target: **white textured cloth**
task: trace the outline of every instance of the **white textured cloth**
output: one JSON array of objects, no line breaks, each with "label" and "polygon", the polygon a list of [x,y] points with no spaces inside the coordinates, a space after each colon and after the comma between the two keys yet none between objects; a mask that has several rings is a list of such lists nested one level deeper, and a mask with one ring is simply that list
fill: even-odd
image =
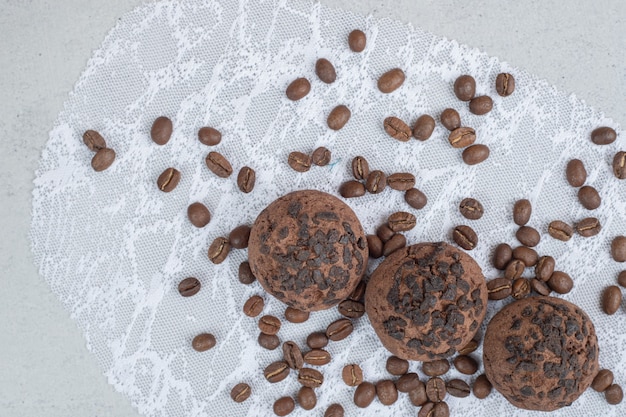
[{"label": "white textured cloth", "polygon": [[[414,211],[419,226],[406,234],[409,242],[450,240],[450,231],[457,224],[470,224],[479,234],[479,245],[472,253],[489,279],[498,275],[489,262],[494,246],[502,241],[517,246],[511,212],[515,199],[530,198],[534,209],[530,224],[543,233],[537,252],[555,256],[558,268],[572,275],[576,286],[565,298],[582,306],[593,320],[599,337],[601,366],[615,370],[616,382],[626,385],[626,312],[623,305],[615,316],[605,316],[600,307],[601,293],[623,267],[610,259],[610,241],[615,235],[626,234],[626,183],[612,176],[610,164],[624,137],[609,146],[596,146],[588,139],[592,128],[616,124],[572,95],[563,94],[545,82],[473,49],[397,22],[364,17],[302,1],[173,0],[147,4],[124,16],[93,55],[53,128],[36,175],[31,236],[38,269],[76,321],[111,384],[147,416],[272,416],[272,403],[282,395],[295,395],[299,387],[294,372],[284,381],[271,386],[262,378],[263,367],[282,356],[280,350],[266,351],[257,346],[257,321],[241,314],[242,305],[252,294],[264,294],[258,282],[246,287],[237,281],[237,266],[247,257],[245,250],[233,251],[222,265],[212,265],[207,258],[209,242],[243,223],[251,224],[262,208],[279,196],[295,189],[313,188],[336,194],[340,183],[351,178],[349,164],[354,155],[364,155],[372,167],[387,172],[413,172],[418,186],[428,197],[428,205],[419,212],[408,207],[401,192],[392,190],[347,201],[370,234],[395,210]],[[325,377],[314,412],[296,408],[292,416],[321,415],[329,403],[340,402],[348,415],[415,415],[416,411],[405,394],[390,408],[375,401],[366,411],[354,408],[353,389],[341,382],[341,368],[347,363],[360,363],[369,382],[391,377],[385,371],[386,352],[364,317],[356,321],[353,335],[327,347],[334,360],[322,368]],[[385,134],[382,119],[393,114],[412,124],[421,113],[437,117],[447,106],[459,110],[464,125],[476,128],[478,141],[491,147],[491,158],[477,166],[467,166],[447,141],[447,132],[439,123],[429,141],[398,142]],[[485,400],[448,398],[452,416],[544,416],[514,408],[496,391]],[[601,207],[592,213],[580,206],[574,189],[565,183],[565,164],[572,158],[582,158],[589,174],[587,183],[597,188],[603,199]],[[197,130],[206,124],[222,131],[224,140],[214,148],[230,160],[236,172],[229,179],[218,178],[207,169],[203,160],[210,149],[197,140]],[[571,223],[593,214],[604,224],[600,235],[587,239],[577,236],[566,243],[549,238],[546,225],[555,218]],[[453,94],[452,83],[463,72],[475,76],[478,93],[494,97],[493,112],[476,117]],[[626,405],[608,406],[602,395],[590,390],[570,407],[551,414],[557,416],[624,416]],[[118,155],[114,165],[100,174],[90,168],[91,153],[80,139],[86,128],[100,131]],[[296,174],[286,163],[290,150],[309,151],[324,145],[333,152],[331,165]],[[336,309],[314,313],[308,322],[296,325],[284,321],[279,336],[303,346],[307,334],[340,317]],[[376,89],[377,76],[394,67],[404,68],[408,79],[398,91],[385,96]],[[175,132],[167,146],[157,146],[148,137],[151,123],[161,114],[172,118]],[[214,218],[204,229],[194,228],[187,219],[186,207],[197,200],[207,204]],[[348,104],[353,116],[345,128],[335,133],[326,127],[326,116],[335,105]],[[472,222],[461,217],[457,206],[463,197],[477,197],[487,209],[483,218]],[[285,99],[285,87],[300,75],[312,80],[311,94],[296,103]],[[170,165],[183,173],[179,186],[168,195],[157,190],[156,177]],[[241,194],[236,185],[236,173],[245,164],[257,170],[257,184],[252,194]],[[320,56],[328,59],[337,67],[337,82],[328,86],[316,78],[313,65]],[[505,99],[495,94],[495,76],[502,71],[515,74],[517,90]],[[200,354],[191,349],[190,340],[201,331],[216,334],[216,348]],[[347,34],[357,27],[368,33],[367,49],[358,55],[347,48]],[[204,285],[196,296],[183,299],[176,290],[179,280],[195,275]],[[239,405],[229,399],[230,388],[243,380],[252,386],[253,396]],[[284,305],[265,295],[265,313],[283,317]],[[486,323],[504,302],[490,302]],[[419,363],[411,363],[411,370],[421,372]],[[460,376],[453,370],[444,379]]]}]

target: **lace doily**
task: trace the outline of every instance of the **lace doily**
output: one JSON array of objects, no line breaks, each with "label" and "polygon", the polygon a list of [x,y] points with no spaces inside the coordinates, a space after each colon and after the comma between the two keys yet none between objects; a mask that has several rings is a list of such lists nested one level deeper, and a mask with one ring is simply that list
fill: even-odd
[{"label": "lace doily", "polygon": [[[428,197],[428,205],[418,212],[407,207],[402,193],[392,190],[347,201],[370,234],[395,210],[410,210],[418,216],[418,227],[406,234],[409,242],[450,240],[450,229],[467,221],[458,213],[458,202],[469,196],[479,199],[487,209],[483,219],[471,222],[481,241],[472,254],[490,279],[498,275],[489,262],[494,246],[503,241],[517,246],[511,212],[513,201],[528,197],[535,207],[530,223],[544,234],[537,251],[557,258],[557,268],[571,274],[576,286],[565,298],[582,306],[593,320],[599,337],[601,366],[614,370],[617,383],[626,384],[626,317],[623,305],[616,316],[606,316],[600,309],[600,294],[623,267],[610,258],[609,245],[613,236],[626,233],[626,186],[611,174],[610,162],[624,138],[607,147],[590,143],[589,131],[600,125],[617,125],[573,96],[567,96],[545,82],[477,50],[394,21],[360,16],[303,1],[168,0],[147,4],[124,16],[92,57],[53,128],[36,175],[31,236],[36,262],[42,275],[77,322],[110,383],[147,416],[272,416],[272,402],[299,389],[294,372],[283,382],[269,385],[262,376],[263,367],[282,356],[280,350],[267,351],[257,346],[257,321],[241,314],[242,305],[252,294],[262,294],[266,301],[265,313],[283,317],[284,305],[264,295],[258,283],[245,287],[237,279],[238,264],[247,258],[245,250],[233,251],[222,265],[212,265],[207,258],[209,242],[243,223],[251,224],[262,208],[279,196],[295,189],[313,188],[336,194],[341,182],[350,179],[349,160],[363,154],[372,166],[387,173],[413,172],[418,186]],[[321,368],[325,376],[314,412],[296,408],[292,416],[321,415],[330,403],[340,402],[348,415],[415,415],[417,411],[405,394],[390,408],[376,401],[366,410],[355,409],[352,389],[341,382],[341,369],[347,363],[360,363],[368,382],[390,377],[384,368],[388,356],[364,317],[355,321],[355,331],[348,339],[328,345],[334,360]],[[459,150],[449,147],[446,130],[438,124],[430,140],[401,143],[384,134],[382,120],[393,114],[412,124],[421,113],[437,117],[447,106],[459,110],[464,125],[476,128],[479,142],[490,146],[491,158],[476,167],[463,164]],[[199,127],[207,125],[221,130],[224,139],[213,149],[228,157],[236,172],[245,164],[257,170],[257,183],[251,195],[237,189],[236,175],[224,180],[209,172],[203,161],[210,149],[196,140]],[[453,416],[543,416],[514,408],[496,391],[485,400],[447,398]],[[563,172],[570,158],[582,158],[589,174],[587,183],[597,188],[603,199],[601,208],[591,213],[581,207]],[[600,218],[604,228],[596,238],[575,237],[565,244],[546,235],[547,223],[558,218],[571,224],[589,214]],[[493,112],[477,117],[453,95],[452,82],[462,73],[475,75],[478,93],[494,98]],[[85,129],[98,129],[119,155],[111,168],[98,174],[89,167],[92,154],[80,140]],[[588,390],[571,407],[552,413],[556,416],[624,415],[626,404],[608,406],[601,394]],[[279,337],[305,346],[306,335],[341,317],[336,309],[314,313],[306,323],[296,325],[284,321]],[[285,163],[290,151],[308,152],[323,145],[333,152],[331,164],[298,174]],[[384,96],[376,89],[377,76],[394,67],[404,68],[408,79],[398,91]],[[156,146],[148,135],[153,120],[162,114],[173,119],[174,133],[168,145]],[[214,215],[208,227],[196,230],[186,218],[186,207],[197,200],[206,204]],[[326,115],[338,104],[347,104],[353,112],[349,124],[337,133],[326,128]],[[285,99],[285,87],[300,75],[312,80],[312,93],[297,103]],[[170,165],[182,171],[181,184],[167,195],[156,189],[156,177]],[[337,67],[337,82],[327,86],[316,78],[313,65],[320,56],[328,59]],[[500,98],[493,89],[498,72],[515,74],[517,89],[511,97]],[[346,46],[347,34],[358,27],[368,34],[367,50],[357,55]],[[188,275],[198,277],[204,287],[195,297],[181,298],[176,284]],[[191,338],[202,332],[214,333],[219,344],[202,354],[191,349]],[[241,405],[229,399],[230,388],[242,380],[252,385],[253,395]],[[490,302],[486,323],[503,302]],[[419,363],[411,363],[411,371],[421,372]],[[461,375],[452,370],[445,379]]]}]

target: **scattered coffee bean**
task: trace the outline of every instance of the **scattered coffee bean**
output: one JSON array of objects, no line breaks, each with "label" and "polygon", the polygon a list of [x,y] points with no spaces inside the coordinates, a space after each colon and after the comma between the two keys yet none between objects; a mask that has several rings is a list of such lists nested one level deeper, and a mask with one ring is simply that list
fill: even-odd
[{"label": "scattered coffee bean", "polygon": [[260,332],[257,340],[259,345],[264,348],[268,350],[275,350],[279,345],[280,347],[280,340],[277,335],[268,335],[264,333]]},{"label": "scattered coffee bean", "polygon": [[232,173],[233,169],[230,163],[224,156],[217,152],[212,151],[206,156],[205,162],[209,170],[219,177],[221,178],[225,178],[229,177]]},{"label": "scattered coffee bean", "polygon": [[322,373],[314,369],[310,368],[302,368],[299,372],[298,377],[298,381],[301,385],[313,388],[317,388],[323,384],[324,378]]},{"label": "scattered coffee bean", "polygon": [[92,158],[91,163],[92,169],[97,172],[103,171],[109,168],[113,163],[116,157],[116,154],[114,150],[109,148],[103,148],[98,150]]},{"label": "scattered coffee bean", "polygon": [[613,372],[607,369],[601,369],[597,374],[592,381],[591,388],[598,392],[603,392],[609,387],[613,384],[614,378]]},{"label": "scattered coffee bean", "polygon": [[96,152],[107,147],[105,140],[100,133],[94,130],[86,130],[83,135],[83,143],[87,146],[89,150]]},{"label": "scattered coffee bean", "polygon": [[537,279],[544,282],[548,280],[554,271],[555,265],[555,261],[553,257],[549,256],[542,256],[538,261],[535,268],[535,274]]},{"label": "scattered coffee bean", "polygon": [[469,103],[469,109],[471,113],[478,115],[483,115],[488,113],[492,110],[493,106],[493,100],[488,96],[479,96],[471,99]]},{"label": "scattered coffee bean", "polygon": [[366,180],[369,175],[369,165],[367,161],[364,157],[360,156],[356,156],[352,161],[351,166],[353,175],[356,180]]},{"label": "scattered coffee bean", "polygon": [[404,235],[400,233],[397,233],[389,240],[384,244],[383,249],[383,256],[388,256],[394,252],[406,246],[406,239]]},{"label": "scattered coffee bean", "polygon": [[363,302],[366,289],[366,284],[364,280],[361,280],[357,285],[350,295],[349,294],[348,299],[355,301]]},{"label": "scattered coffee bean", "polygon": [[276,415],[280,417],[285,416],[291,413],[295,408],[295,401],[290,397],[282,397],[275,401],[273,406],[273,410]]},{"label": "scattered coffee bean", "polygon": [[329,164],[331,159],[331,151],[324,147],[317,147],[313,152],[311,156],[311,162],[318,166],[325,166]]},{"label": "scattered coffee bean", "polygon": [[343,318],[337,320],[327,326],[326,335],[329,340],[335,341],[339,341],[344,339],[350,335],[353,330],[353,324],[349,319]]},{"label": "scattered coffee bean", "polygon": [[616,139],[617,135],[615,130],[609,127],[599,127],[591,132],[591,138],[592,142],[598,145],[607,145],[613,143]]},{"label": "scattered coffee bean", "polygon": [[199,202],[195,202],[188,207],[187,214],[190,221],[196,228],[201,228],[205,226],[210,222],[211,218],[210,212],[206,206]]},{"label": "scattered coffee bean", "polygon": [[525,199],[521,199],[514,203],[513,212],[513,219],[515,223],[519,226],[525,226],[528,222],[530,218],[532,211],[532,206],[529,200]]},{"label": "scattered coffee bean", "polygon": [[492,385],[487,378],[485,374],[480,374],[482,375],[478,376],[473,386],[473,392],[476,397],[480,399],[484,399],[490,394],[492,389]]},{"label": "scattered coffee bean", "polygon": [[450,131],[452,131],[460,127],[461,127],[461,122],[459,113],[455,109],[447,108],[441,113],[440,120],[443,126]]},{"label": "scattered coffee bean", "polygon": [[426,384],[426,393],[429,401],[435,403],[440,402],[444,400],[446,394],[446,390],[445,383],[442,379],[438,377],[434,377],[429,379]]},{"label": "scattered coffee bean", "polygon": [[502,97],[506,97],[510,95],[514,92],[515,88],[515,79],[512,74],[506,73],[501,73],[497,75],[495,84],[497,93]]},{"label": "scattered coffee bean", "polygon": [[363,381],[363,374],[361,369],[359,365],[353,364],[349,364],[344,367],[342,371],[342,378],[345,384],[349,386],[356,386],[360,385]]},{"label": "scattered coffee bean", "polygon": [[304,362],[310,365],[317,366],[321,366],[330,363],[331,357],[330,353],[325,350],[321,349],[314,349],[304,354]]},{"label": "scattered coffee bean", "polygon": [[243,310],[244,314],[249,317],[255,317],[259,315],[263,311],[264,307],[264,301],[262,297],[258,295],[253,295],[244,303]]},{"label": "scattered coffee bean", "polygon": [[386,362],[386,368],[389,373],[393,375],[403,375],[407,373],[409,366],[409,362],[396,356],[389,356]]},{"label": "scattered coffee bean", "polygon": [[367,180],[365,186],[368,192],[373,194],[377,194],[383,191],[386,187],[386,177],[384,173],[379,170],[374,170],[368,175]]},{"label": "scattered coffee bean", "polygon": [[613,159],[612,165],[614,176],[619,179],[626,179],[626,152],[622,151],[618,151],[615,155]]},{"label": "scattered coffee bean", "polygon": [[347,198],[353,198],[360,197],[365,195],[366,189],[365,185],[358,181],[354,180],[350,180],[343,183],[340,187],[339,192],[342,197]]},{"label": "scattered coffee bean", "polygon": [[389,380],[382,380],[377,382],[375,386],[377,395],[380,402],[384,405],[391,405],[397,401],[398,397],[398,391],[393,381]]},{"label": "scattered coffee bean", "polygon": [[306,154],[298,151],[292,151],[288,156],[288,163],[290,167],[294,170],[298,172],[308,172],[311,166],[311,161],[310,156]]},{"label": "scattered coffee bean", "polygon": [[374,235],[367,235],[366,237],[368,244],[369,257],[376,259],[382,257],[383,253],[383,242],[378,236]]},{"label": "scattered coffee bean", "polygon": [[543,281],[540,280],[536,278],[531,278],[530,283],[531,289],[540,295],[547,296],[549,295],[551,291],[547,284]]},{"label": "scattered coffee bean", "polygon": [[393,116],[389,116],[384,121],[384,129],[387,134],[393,138],[403,142],[409,141],[411,134],[411,130],[407,124],[399,118]]},{"label": "scattered coffee bean", "polygon": [[420,409],[418,413],[417,417],[434,417],[435,407],[435,403],[431,402],[426,402]]},{"label": "scattered coffee bean", "polygon": [[189,297],[195,295],[200,291],[201,287],[201,283],[197,278],[193,277],[189,277],[182,280],[178,285],[178,290],[181,296],[185,297]]},{"label": "scattered coffee bean", "polygon": [[428,402],[428,397],[426,393],[426,387],[423,382],[419,381],[416,388],[410,391],[409,392],[409,398],[411,402],[414,406],[421,406]]},{"label": "scattered coffee bean", "polygon": [[248,247],[248,242],[251,230],[251,227],[247,225],[240,225],[234,229],[230,232],[228,240],[231,246],[236,249],[243,249]]},{"label": "scattered coffee bean", "polygon": [[354,52],[360,53],[365,49],[366,43],[366,36],[364,32],[360,30],[356,29],[356,30],[351,31],[348,37],[348,42],[350,49]]},{"label": "scattered coffee bean", "polygon": [[405,192],[404,198],[407,203],[412,207],[419,210],[426,206],[427,202],[427,198],[425,194],[418,189],[412,188]]},{"label": "scattered coffee bean", "polygon": [[521,226],[516,233],[516,237],[519,241],[521,243],[526,246],[531,247],[535,247],[540,241],[540,236],[539,232],[535,229],[529,226]]},{"label": "scattered coffee bean", "polygon": [[338,305],[338,309],[339,313],[346,317],[354,319],[362,317],[365,313],[365,308],[363,303],[357,301],[349,300],[344,300]]},{"label": "scattered coffee bean", "polygon": [[391,239],[395,234],[388,226],[387,224],[382,224],[377,230],[377,236],[385,243]]},{"label": "scattered coffee bean", "polygon": [[192,341],[192,348],[199,352],[203,352],[213,348],[216,344],[216,340],[214,335],[207,333],[203,333],[194,337]]},{"label": "scattered coffee bean", "polygon": [[429,115],[424,114],[418,118],[415,124],[412,132],[414,137],[419,140],[424,141],[430,138],[434,130],[435,126],[435,122],[434,118]]},{"label": "scattered coffee bean", "polygon": [[348,122],[351,116],[351,111],[347,106],[343,105],[337,105],[329,114],[327,120],[327,124],[329,128],[336,131],[342,129]]},{"label": "scattered coffee bean", "polygon": [[291,307],[287,307],[284,314],[287,321],[294,323],[301,323],[305,322],[309,319],[310,313],[306,311],[304,311]]},{"label": "scattered coffee bean", "polygon": [[417,388],[420,383],[421,383],[417,374],[415,373],[406,373],[399,378],[396,382],[396,386],[398,391],[407,393]]},{"label": "scattered coffee bean", "polygon": [[303,98],[309,94],[311,87],[310,82],[305,78],[297,78],[289,84],[286,90],[286,94],[287,98],[293,101],[299,100]]},{"label": "scattered coffee bean", "polygon": [[488,296],[488,300],[501,300],[511,295],[512,289],[512,283],[510,279],[504,278],[497,278],[487,282]]},{"label": "scattered coffee bean", "polygon": [[208,257],[211,262],[215,264],[219,264],[223,262],[226,258],[230,251],[230,244],[227,238],[223,237],[217,237],[212,243],[209,248],[208,253]]},{"label": "scattered coffee bean", "polygon": [[626,288],[626,271],[621,271],[618,275],[618,281],[619,285],[625,288]]},{"label": "scattered coffee bean", "polygon": [[473,250],[476,246],[478,242],[478,236],[471,227],[465,225],[461,225],[456,227],[453,231],[453,239],[457,245],[461,247],[466,250]]},{"label": "scattered coffee bean", "polygon": [[441,401],[443,402],[435,403],[432,411],[432,417],[449,417],[450,415],[449,407],[446,402]]},{"label": "scattered coffee bean", "polygon": [[597,235],[601,230],[601,226],[600,222],[597,218],[589,217],[582,220],[575,224],[576,231],[583,237],[591,237]]},{"label": "scattered coffee bean", "polygon": [[450,132],[448,139],[452,147],[457,148],[463,148],[467,147],[471,145],[475,142],[476,138],[476,134],[474,129],[470,127],[460,127]]},{"label": "scattered coffee bean", "polygon": [[473,339],[460,349],[458,351],[459,354],[463,355],[467,355],[473,352],[477,349],[479,345],[479,341],[477,339]]},{"label": "scattered coffee bean", "polygon": [[238,278],[241,283],[247,285],[252,284],[256,279],[251,270],[251,269],[250,265],[248,261],[245,261],[240,264],[238,271]]},{"label": "scattered coffee bean", "polygon": [[334,403],[336,404],[331,404],[326,410],[324,414],[324,417],[344,417],[344,409],[340,404]]},{"label": "scattered coffee bean", "polygon": [[361,408],[365,408],[369,406],[375,398],[376,394],[376,389],[374,384],[365,381],[358,385],[354,393],[354,401],[355,405]]},{"label": "scattered coffee bean", "polygon": [[475,144],[470,146],[463,150],[462,154],[462,158],[464,162],[468,165],[475,165],[484,162],[488,158],[490,154],[490,150],[486,145],[480,144]]},{"label": "scattered coffee bean", "polygon": [[284,360],[291,369],[301,369],[304,363],[304,359],[302,353],[300,349],[296,343],[292,341],[288,341],[283,343],[282,347]]},{"label": "scattered coffee bean", "polygon": [[276,383],[281,381],[285,379],[289,375],[290,369],[287,363],[283,361],[277,361],[270,364],[266,367],[264,371],[264,375],[267,381],[271,383]]},{"label": "scattered coffee bean", "polygon": [[329,84],[333,83],[336,79],[336,72],[335,68],[332,63],[328,60],[324,58],[321,58],[316,61],[315,72],[319,79],[325,83]]},{"label": "scattered coffee bean", "polygon": [[270,315],[264,315],[259,321],[258,326],[261,332],[271,335],[273,334],[277,334],[280,329],[281,325],[280,321],[277,317]]},{"label": "scattered coffee bean", "polygon": [[231,391],[230,396],[232,400],[239,403],[243,402],[249,398],[251,394],[251,389],[249,385],[245,383],[239,383],[233,387]]},{"label": "scattered coffee bean", "polygon": [[317,402],[317,398],[315,392],[312,388],[302,386],[298,392],[297,397],[298,404],[305,410],[312,410],[316,406]]},{"label": "scattered coffee bean", "polygon": [[514,259],[510,261],[505,270],[505,278],[506,278],[512,281],[520,277],[524,271],[526,265],[520,260]]},{"label": "scattered coffee bean", "polygon": [[562,241],[566,241],[570,240],[574,233],[574,228],[564,222],[559,220],[555,220],[550,223],[548,227],[548,232],[550,236],[554,238]]},{"label": "scattered coffee bean", "polygon": [[153,123],[151,130],[151,137],[154,142],[159,145],[165,145],[170,139],[172,134],[173,128],[172,122],[168,117],[162,116],[156,119]]},{"label": "scattered coffee bean", "polygon": [[494,252],[493,259],[493,264],[495,268],[501,270],[505,270],[508,264],[512,258],[512,249],[509,245],[505,243],[500,243],[496,248]]},{"label": "scattered coffee bean", "polygon": [[179,182],[181,176],[179,171],[174,168],[168,168],[158,177],[157,182],[158,189],[164,192],[170,192],[175,189]]},{"label": "scattered coffee bean", "polygon": [[387,176],[387,185],[391,188],[395,190],[402,191],[406,191],[413,188],[415,184],[415,176],[410,173],[395,173]]},{"label": "scattered coffee bean", "polygon": [[460,75],[456,80],[454,84],[454,92],[457,98],[462,101],[470,101],[474,97],[475,93],[476,84],[475,80],[472,76],[468,75]]},{"label": "scattered coffee bean", "polygon": [[307,338],[307,345],[312,349],[320,349],[327,346],[328,342],[328,338],[324,332],[312,332]]},{"label": "scattered coffee bean", "polygon": [[389,216],[388,221],[388,225],[391,230],[395,232],[409,231],[415,227],[416,223],[416,218],[413,214],[406,212],[395,212]]},{"label": "scattered coffee bean", "polygon": [[457,370],[462,373],[467,375],[471,375],[475,373],[478,369],[478,364],[476,360],[469,356],[463,355],[458,355],[454,360],[454,365]]},{"label": "scattered coffee bean", "polygon": [[253,189],[255,185],[256,175],[255,171],[251,167],[245,166],[240,169],[237,179],[237,184],[240,190],[244,193],[250,193]]},{"label": "scattered coffee bean", "polygon": [[379,77],[377,85],[379,90],[383,93],[387,94],[392,92],[399,88],[403,84],[405,80],[405,75],[404,71],[398,68],[393,68],[395,69],[390,70],[383,74]]},{"label": "scattered coffee bean", "polygon": [[616,405],[621,403],[623,399],[623,391],[620,385],[613,384],[607,388],[604,392],[606,401],[612,405]]},{"label": "scattered coffee bean", "polygon": [[522,261],[526,267],[531,267],[536,265],[538,261],[538,254],[534,249],[523,246],[518,246],[513,251],[513,258],[518,259]]},{"label": "scattered coffee bean", "polygon": [[566,169],[566,178],[569,184],[573,187],[577,188],[583,186],[587,178],[587,173],[583,163],[580,159],[573,159],[568,162]]},{"label": "scattered coffee bean", "polygon": [[511,293],[512,297],[517,300],[525,298],[530,295],[531,290],[530,281],[525,278],[519,278],[512,282]]},{"label": "scattered coffee bean", "polygon": [[593,210],[598,208],[601,204],[601,198],[599,194],[596,189],[590,186],[584,186],[579,189],[578,194],[578,198],[582,206],[589,210]]},{"label": "scattered coffee bean", "polygon": [[602,301],[602,307],[604,312],[609,315],[612,315],[616,313],[620,306],[622,301],[622,296],[621,289],[617,286],[613,285],[608,287],[604,291]]},{"label": "scattered coffee bean", "polygon": [[209,146],[214,146],[220,143],[222,138],[221,132],[214,128],[210,127],[201,127],[198,132],[198,140],[203,144]]},{"label": "scattered coffee bean", "polygon": [[452,379],[446,383],[446,389],[449,394],[455,397],[462,398],[469,396],[470,392],[470,388],[468,384],[462,380],[458,379]]},{"label": "scattered coffee bean", "polygon": [[573,281],[569,275],[561,271],[554,271],[550,278],[547,282],[548,286],[554,291],[560,294],[566,294],[570,292],[573,287]]},{"label": "scattered coffee bean", "polygon": [[616,262],[626,262],[626,236],[617,236],[612,240],[611,247],[611,254],[613,258]]},{"label": "scattered coffee bean", "polygon": [[472,220],[477,220],[481,218],[484,213],[484,209],[482,205],[478,200],[471,198],[466,198],[461,201],[459,207],[460,213],[466,218]]},{"label": "scattered coffee bean", "polygon": [[428,362],[423,362],[422,366],[422,370],[425,375],[432,377],[444,375],[450,369],[450,365],[448,359],[438,359],[440,360],[435,360]]}]

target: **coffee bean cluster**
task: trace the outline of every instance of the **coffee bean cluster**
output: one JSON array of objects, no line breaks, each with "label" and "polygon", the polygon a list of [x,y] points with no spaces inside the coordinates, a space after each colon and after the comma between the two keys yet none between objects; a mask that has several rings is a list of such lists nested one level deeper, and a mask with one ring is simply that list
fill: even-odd
[{"label": "coffee bean cluster", "polygon": [[288,164],[294,171],[301,172],[308,172],[312,165],[325,166],[329,164],[332,156],[331,151],[324,147],[318,147],[313,151],[311,155],[298,151],[291,152],[288,156]]},{"label": "coffee bean cluster", "polygon": [[90,151],[96,152],[92,158],[91,163],[92,168],[97,172],[103,171],[109,168],[114,162],[116,155],[115,150],[108,148],[105,140],[100,133],[94,130],[86,130],[83,135],[83,141]]}]

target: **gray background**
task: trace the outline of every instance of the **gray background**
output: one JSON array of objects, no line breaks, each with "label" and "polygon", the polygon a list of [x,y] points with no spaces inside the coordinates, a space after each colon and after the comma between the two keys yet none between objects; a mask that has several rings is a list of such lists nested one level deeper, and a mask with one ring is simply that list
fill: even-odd
[{"label": "gray background", "polygon": [[[113,390],[86,349],[82,335],[34,268],[28,240],[32,184],[39,157],[55,118],[94,49],[98,48],[104,36],[123,14],[143,2],[139,0],[62,0],[0,0],[0,144],[0,231],[0,269],[2,273],[0,292],[0,416],[138,416],[127,399]],[[582,0],[485,1],[429,0],[378,1],[374,0],[322,0],[323,4],[381,17],[390,17],[409,22],[435,33],[474,46],[539,76],[567,92],[573,92],[623,125],[626,121],[626,2],[615,0],[588,1]]]}]

